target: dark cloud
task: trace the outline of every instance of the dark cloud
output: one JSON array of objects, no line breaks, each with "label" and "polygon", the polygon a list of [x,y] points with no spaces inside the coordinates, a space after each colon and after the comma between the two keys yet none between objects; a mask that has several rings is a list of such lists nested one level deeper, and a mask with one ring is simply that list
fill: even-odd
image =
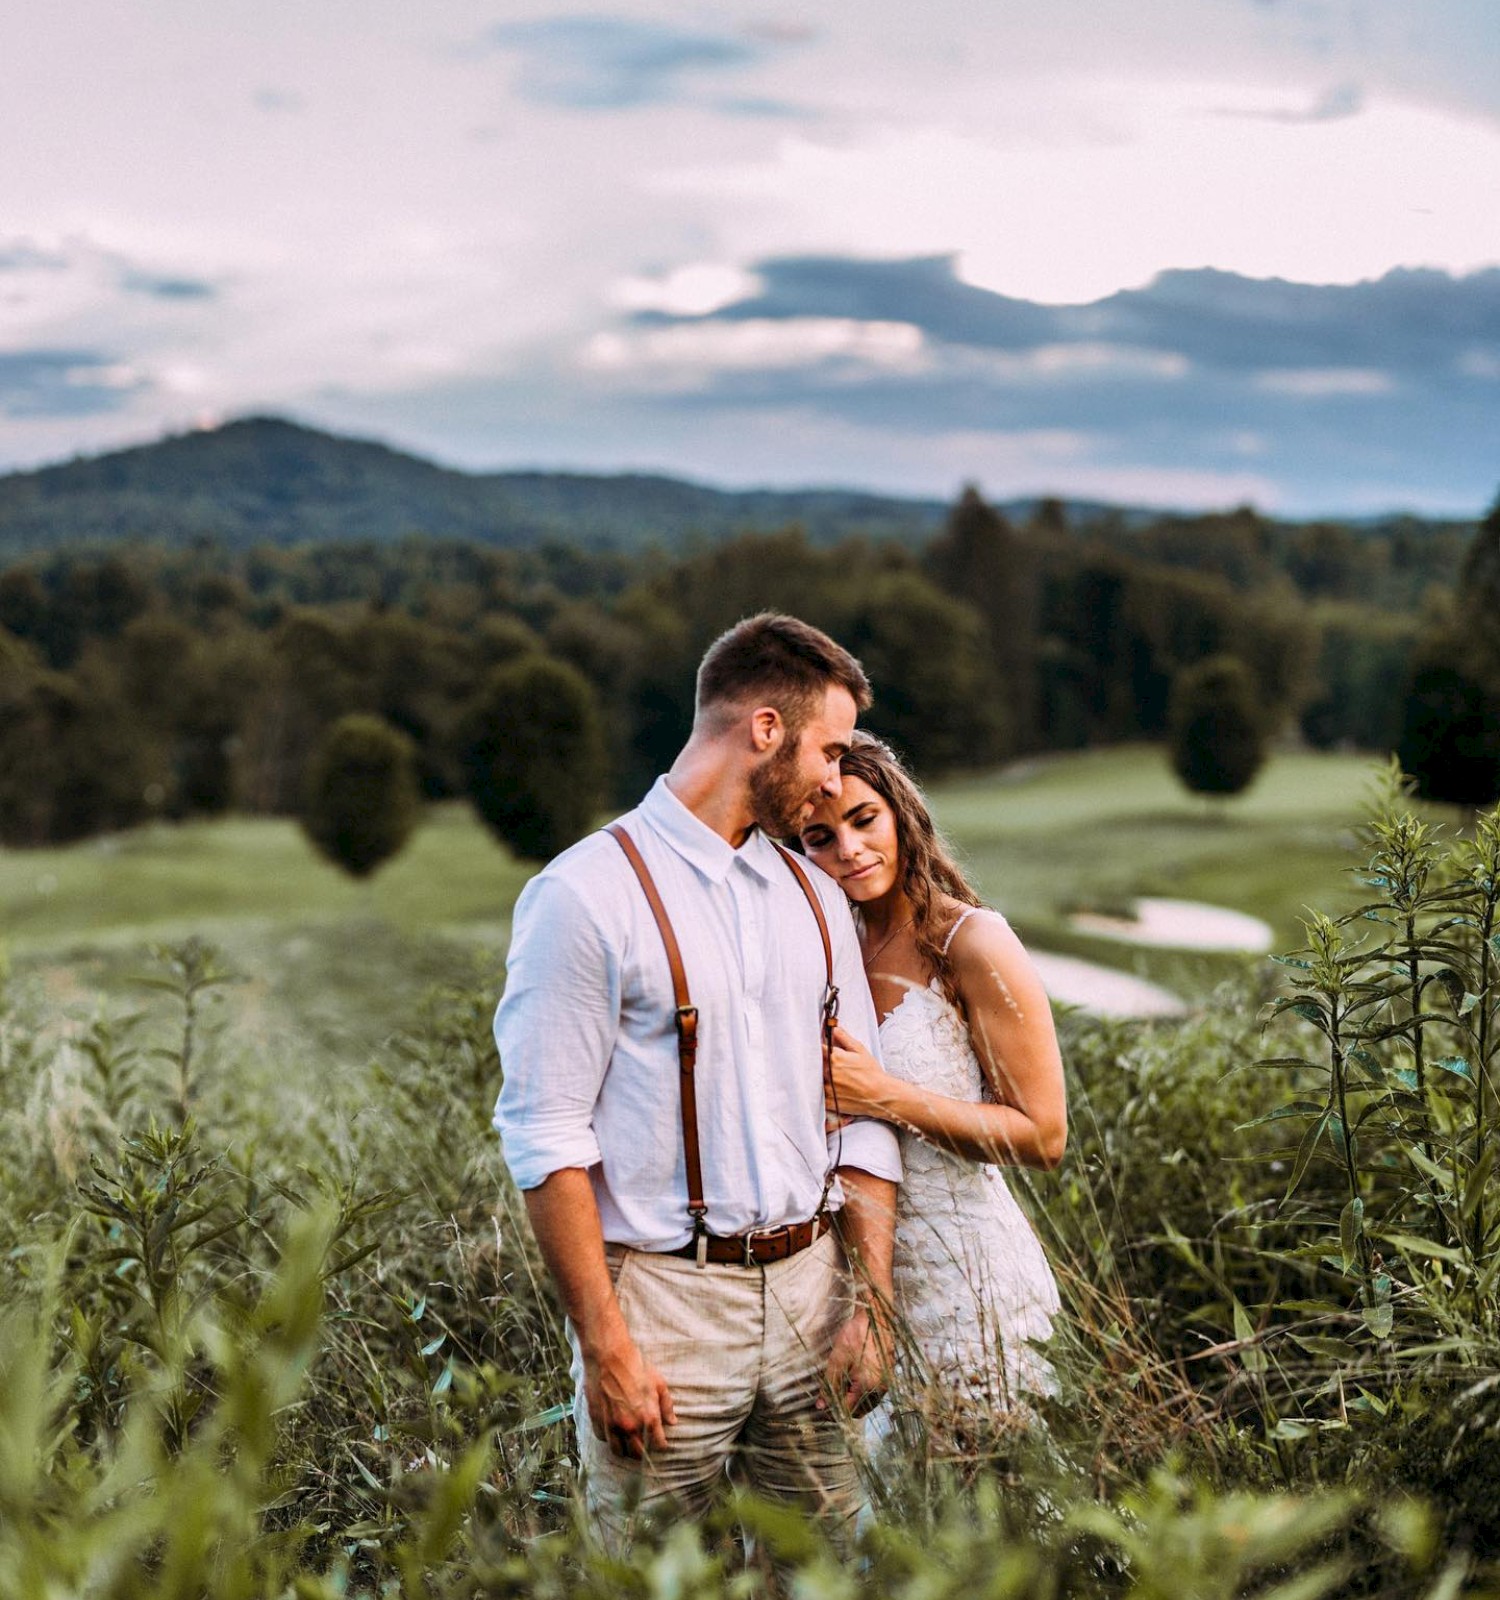
[{"label": "dark cloud", "polygon": [[58,271],[66,269],[70,263],[67,256],[57,251],[44,249],[25,239],[0,241],[0,272],[33,271],[37,270]]},{"label": "dark cloud", "polygon": [[169,301],[194,301],[215,298],[219,290],[210,282],[194,277],[148,270],[113,252],[102,250],[88,240],[72,240],[62,249],[44,248],[24,239],[0,241],[0,272],[63,272],[103,269],[125,293]]},{"label": "dark cloud", "polygon": [[218,292],[214,285],[203,280],[181,277],[161,276],[127,268],[121,276],[121,286],[131,293],[169,301],[205,300],[215,298]]},{"label": "dark cloud", "polygon": [[[822,257],[771,260],[755,267],[762,291],[701,319],[642,314],[632,321],[647,349],[656,331],[761,320],[826,319],[910,323],[926,336],[920,362],[860,362],[846,353],[800,364],[716,370],[710,361],[691,392],[641,393],[634,404],[657,413],[662,436],[693,413],[827,419],[872,437],[929,438],[1046,431],[1078,437],[1089,463],[1223,474],[1254,473],[1279,486],[1286,504],[1324,509],[1368,509],[1407,497],[1429,503],[1488,502],[1500,472],[1493,421],[1500,407],[1500,268],[1456,278],[1438,271],[1395,271],[1377,281],[1345,286],[1306,285],[1205,270],[1164,273],[1147,286],[1082,306],[1042,306],[963,284],[946,258],[878,262]],[[1040,468],[1034,488],[1067,488]]]},{"label": "dark cloud", "polygon": [[731,35],[685,29],[618,16],[570,15],[496,26],[486,37],[491,46],[515,53],[521,60],[518,88],[528,99],[583,110],[616,110],[679,102],[688,97],[687,80],[702,73],[721,73],[754,65],[765,56],[765,47]]},{"label": "dark cloud", "polygon": [[1007,297],[960,281],[948,256],[879,262],[836,257],[777,258],[754,267],[762,290],[699,320],[642,312],[634,321],[641,326],[814,317],[909,323],[941,347],[1022,354],[1044,349],[1110,346],[1142,356],[1181,357],[1191,364],[1243,375],[1269,369],[1353,369],[1391,373],[1393,381],[1430,374],[1442,378],[1474,350],[1500,353],[1500,268],[1457,277],[1433,270],[1398,269],[1378,280],[1344,286],[1254,279],[1208,269],[1164,272],[1147,285],[1082,306],[1047,306]]},{"label": "dark cloud", "polygon": [[133,391],[141,387],[140,381],[119,367],[108,355],[95,351],[60,349],[38,349],[0,354],[0,414],[13,418],[82,417],[98,415],[122,409]]}]

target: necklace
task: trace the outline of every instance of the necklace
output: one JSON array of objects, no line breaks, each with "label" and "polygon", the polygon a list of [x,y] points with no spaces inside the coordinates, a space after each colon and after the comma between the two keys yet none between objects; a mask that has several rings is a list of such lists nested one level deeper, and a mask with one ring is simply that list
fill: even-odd
[{"label": "necklace", "polygon": [[897,936],[911,926],[915,920],[915,913],[888,935],[874,951],[864,960],[863,964],[867,973],[883,951]]}]

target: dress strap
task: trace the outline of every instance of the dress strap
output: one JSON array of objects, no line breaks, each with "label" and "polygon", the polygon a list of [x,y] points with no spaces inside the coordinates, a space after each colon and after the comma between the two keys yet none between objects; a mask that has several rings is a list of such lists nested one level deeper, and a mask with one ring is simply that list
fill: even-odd
[{"label": "dress strap", "polygon": [[942,947],[942,953],[946,956],[956,934],[965,922],[984,907],[967,907],[956,920],[950,929]]}]

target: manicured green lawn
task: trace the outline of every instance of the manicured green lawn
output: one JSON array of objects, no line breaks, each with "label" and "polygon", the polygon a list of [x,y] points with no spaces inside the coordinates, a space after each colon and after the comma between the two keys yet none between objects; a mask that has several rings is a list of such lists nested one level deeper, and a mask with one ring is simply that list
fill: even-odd
[{"label": "manicured green lawn", "polygon": [[[1202,900],[1251,913],[1271,923],[1279,943],[1296,943],[1305,906],[1329,909],[1349,903],[1346,868],[1375,768],[1367,758],[1301,753],[1273,758],[1247,795],[1213,804],[1185,794],[1154,747],[1128,747],[1055,759],[989,779],[948,785],[933,794],[934,810],[986,894],[1034,936],[1064,937],[1066,914],[1081,907],[1120,908],[1139,893]],[[1108,960],[1107,941],[1089,940],[1100,959]]]}]

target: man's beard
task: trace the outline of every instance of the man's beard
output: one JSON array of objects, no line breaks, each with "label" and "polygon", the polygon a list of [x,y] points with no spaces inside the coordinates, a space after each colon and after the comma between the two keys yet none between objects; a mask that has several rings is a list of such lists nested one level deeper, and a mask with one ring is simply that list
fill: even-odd
[{"label": "man's beard", "polygon": [[755,822],[764,832],[775,837],[786,837],[798,832],[803,820],[804,808],[813,797],[805,778],[799,771],[797,747],[789,743],[778,750],[770,760],[752,769],[749,780],[751,813]]}]

